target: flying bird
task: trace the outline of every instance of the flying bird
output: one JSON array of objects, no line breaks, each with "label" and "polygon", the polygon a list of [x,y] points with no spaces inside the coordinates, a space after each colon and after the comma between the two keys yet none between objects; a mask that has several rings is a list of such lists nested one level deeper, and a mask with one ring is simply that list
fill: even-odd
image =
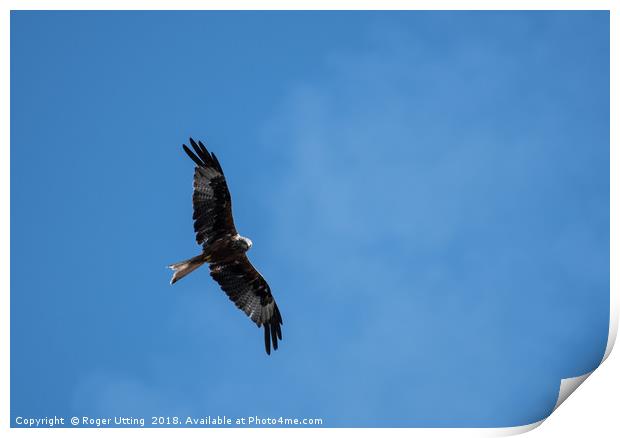
[{"label": "flying bird", "polygon": [[248,259],[246,253],[253,246],[250,239],[240,236],[234,225],[231,198],[222,168],[214,153],[208,151],[201,141],[197,143],[190,137],[190,143],[194,152],[183,143],[183,149],[196,165],[193,182],[193,212],[194,228],[197,243],[202,246],[202,253],[195,257],[168,266],[174,271],[170,284],[173,284],[206,263],[209,265],[211,277],[216,281],[232,302],[248,316],[259,328],[263,325],[265,347],[267,355],[278,348],[278,340],[282,339],[281,326],[283,322],[279,309],[271,293],[269,285]]}]

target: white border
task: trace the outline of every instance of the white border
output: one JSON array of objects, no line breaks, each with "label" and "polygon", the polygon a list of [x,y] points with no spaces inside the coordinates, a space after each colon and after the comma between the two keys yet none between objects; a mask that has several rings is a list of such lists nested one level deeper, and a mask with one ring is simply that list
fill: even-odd
[{"label": "white border", "polygon": [[[136,0],[78,1],[10,0],[1,3],[0,38],[0,137],[2,158],[0,162],[1,194],[5,213],[2,217],[3,224],[0,239],[6,243],[0,257],[0,272],[4,281],[0,309],[1,344],[0,381],[0,430],[17,434],[37,433],[30,429],[9,429],[10,377],[9,373],[10,355],[10,293],[10,202],[10,118],[10,10],[211,10],[277,9],[300,10],[350,10],[355,9],[378,10],[557,10],[610,10],[611,30],[611,167],[611,205],[610,216],[611,224],[618,224],[619,177],[612,170],[619,169],[618,134],[613,121],[618,119],[618,90],[614,78],[618,77],[617,59],[618,37],[618,9],[613,1],[593,1],[573,0],[566,1],[540,0],[502,1],[480,0],[476,1],[454,0],[419,1],[373,0],[348,1],[336,0],[265,1],[235,0],[224,2],[214,2],[195,0],[160,0],[142,1]],[[353,433],[364,435],[368,433],[387,434],[394,436],[428,435],[437,436],[501,436],[518,434],[534,429],[546,420],[542,420],[533,424],[510,428],[480,429],[351,429]],[[610,263],[611,267],[610,319],[609,336],[604,361],[609,357],[616,339],[618,328],[618,278],[612,267],[620,265],[618,254],[618,233],[611,225]],[[176,429],[174,433],[203,435],[207,433],[221,436],[242,433],[251,433],[257,435],[305,435],[317,433],[317,429],[211,429],[207,432],[203,429]],[[35,429],[47,430],[49,434],[75,434],[84,435],[122,433],[144,433],[168,436],[171,430],[149,429]],[[575,389],[593,373],[563,380],[556,405],[557,409]],[[608,437],[613,435],[612,431],[619,431],[618,422],[609,409],[608,426],[603,429]],[[580,424],[579,413],[568,418],[563,417],[568,426],[563,432],[570,432],[575,423]],[[618,390],[618,360],[613,365],[616,371],[611,377],[607,371],[607,378],[615,381],[615,390]],[[618,399],[617,394],[604,390],[608,387],[603,383],[599,396]],[[322,429],[319,433],[330,435],[345,433],[348,429]],[[600,399],[589,400],[592,405],[604,407],[604,402]]]}]

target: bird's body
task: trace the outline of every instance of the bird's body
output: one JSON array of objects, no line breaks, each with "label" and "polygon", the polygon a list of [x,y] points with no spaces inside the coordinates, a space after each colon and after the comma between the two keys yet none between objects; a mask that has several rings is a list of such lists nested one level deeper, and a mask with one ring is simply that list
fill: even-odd
[{"label": "bird's body", "polygon": [[275,351],[278,347],[278,340],[282,339],[281,331],[282,319],[268,284],[247,258],[246,253],[252,246],[251,240],[238,234],[234,225],[232,213],[231,198],[221,166],[213,153],[209,153],[201,142],[197,143],[189,139],[195,153],[183,144],[184,150],[196,164],[194,176],[193,209],[194,228],[197,242],[202,245],[203,251],[200,255],[169,266],[174,272],[171,282],[173,284],[205,263],[209,264],[211,275],[237,307],[244,311],[259,327],[264,326],[265,348],[270,355],[272,344]]}]

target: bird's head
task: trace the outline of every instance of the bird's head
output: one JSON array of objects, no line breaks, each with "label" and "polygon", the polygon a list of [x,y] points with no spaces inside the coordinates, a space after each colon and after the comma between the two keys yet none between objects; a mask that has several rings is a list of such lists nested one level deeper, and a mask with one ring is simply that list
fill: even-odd
[{"label": "bird's head", "polygon": [[239,243],[236,244],[242,247],[244,251],[246,251],[250,249],[252,245],[252,241],[249,239],[245,237],[241,236],[237,234],[237,235],[233,237],[234,242],[235,241]]},{"label": "bird's head", "polygon": [[241,239],[245,244],[247,247],[246,251],[247,250],[249,250],[252,246],[252,242],[249,238],[243,237]]}]

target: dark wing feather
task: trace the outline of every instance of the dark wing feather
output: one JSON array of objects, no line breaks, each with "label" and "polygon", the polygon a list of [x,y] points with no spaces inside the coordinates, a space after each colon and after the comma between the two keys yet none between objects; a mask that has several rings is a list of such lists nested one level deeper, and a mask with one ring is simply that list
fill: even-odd
[{"label": "dark wing feather", "polygon": [[233,220],[231,198],[221,166],[213,153],[209,153],[202,142],[196,142],[190,138],[190,143],[193,148],[194,152],[184,144],[183,148],[188,155],[196,164],[193,186],[193,210],[194,228],[197,242],[205,247],[219,238],[236,235],[237,233]]},{"label": "dark wing feather", "polygon": [[211,275],[234,304],[251,318],[259,327],[264,326],[265,345],[266,353],[270,354],[272,344],[275,351],[278,347],[278,340],[282,340],[281,325],[283,324],[280,312],[270,290],[269,286],[263,277],[254,267],[246,256],[242,255],[235,260],[210,263]]}]

